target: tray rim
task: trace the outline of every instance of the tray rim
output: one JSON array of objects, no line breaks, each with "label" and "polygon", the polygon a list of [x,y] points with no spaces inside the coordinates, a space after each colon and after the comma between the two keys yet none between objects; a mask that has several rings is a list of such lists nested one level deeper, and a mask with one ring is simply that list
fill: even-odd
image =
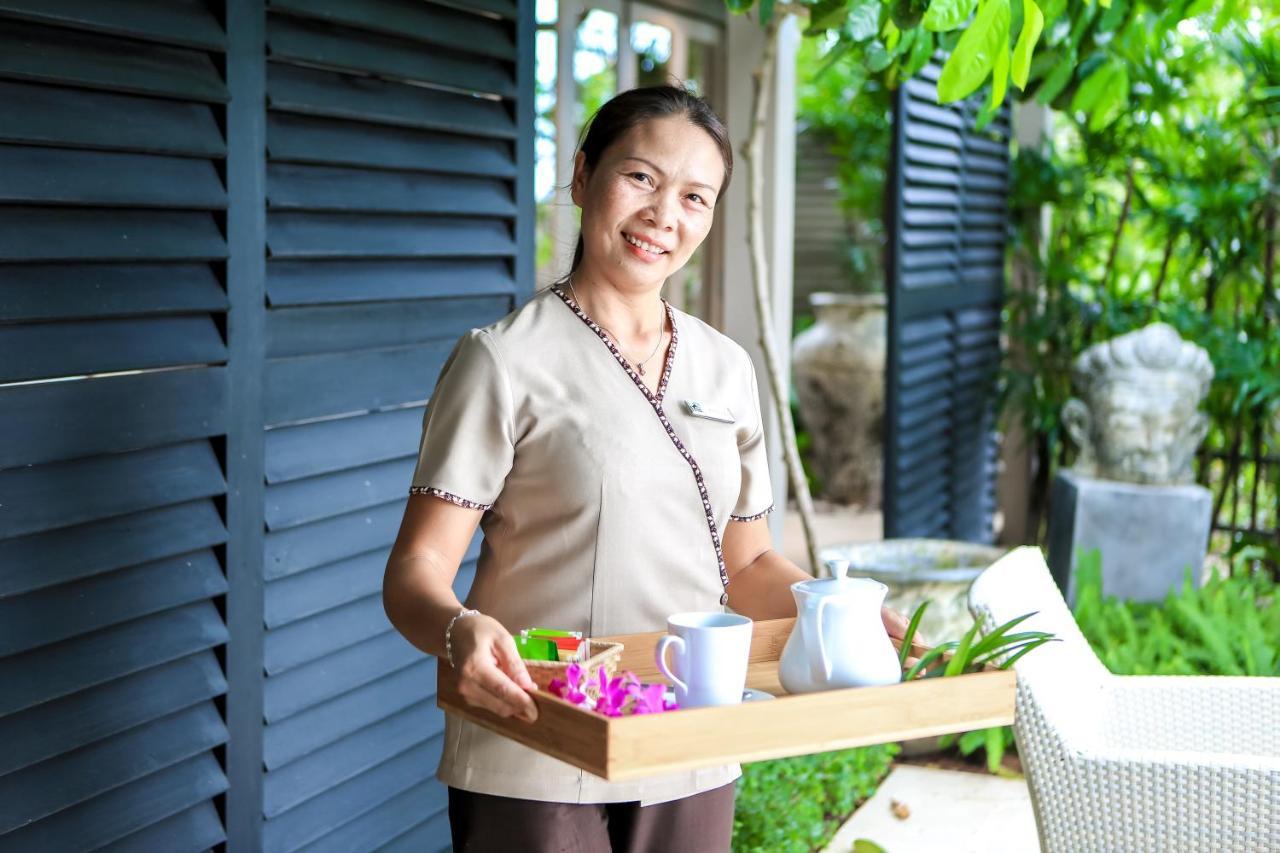
[{"label": "tray rim", "polygon": [[[437,704],[446,711],[609,781],[619,781],[696,768],[770,759],[965,731],[1013,723],[1017,674],[989,667],[983,672],[940,678],[921,679],[882,687],[849,688],[796,695],[779,695],[773,700],[658,714],[610,718],[583,709],[542,690],[532,694],[540,716],[533,724],[468,706],[457,692],[452,670],[442,661],[438,668]],[[653,647],[665,631],[595,637],[625,645],[617,671],[631,669],[645,681],[658,677],[652,658]],[[776,662],[795,619],[755,621],[750,659],[755,665]],[[928,647],[913,645],[913,657]],[[887,717],[883,726],[871,722]]]}]

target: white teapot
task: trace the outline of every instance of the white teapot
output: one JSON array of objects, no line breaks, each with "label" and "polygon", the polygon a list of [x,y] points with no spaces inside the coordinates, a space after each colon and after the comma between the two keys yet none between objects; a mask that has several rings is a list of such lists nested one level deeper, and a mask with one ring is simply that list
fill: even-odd
[{"label": "white teapot", "polygon": [[898,684],[902,674],[897,653],[883,625],[880,611],[888,589],[882,582],[866,578],[847,578],[847,561],[831,561],[833,578],[798,582],[791,585],[797,608],[797,620],[780,659],[779,678],[783,687],[792,694],[850,687]]}]

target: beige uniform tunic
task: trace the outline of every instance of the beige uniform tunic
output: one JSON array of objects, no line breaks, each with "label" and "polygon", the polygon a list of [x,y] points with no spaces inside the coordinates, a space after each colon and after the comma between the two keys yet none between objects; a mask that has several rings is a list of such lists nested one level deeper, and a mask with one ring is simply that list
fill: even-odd
[{"label": "beige uniform tunic", "polygon": [[[425,415],[422,442],[411,491],[486,510],[481,522],[484,539],[467,605],[495,618],[513,632],[535,625],[582,631],[590,636],[663,630],[669,613],[722,609],[725,578],[720,536],[728,523],[760,517],[773,509],[754,368],[743,348],[694,317],[667,306],[672,338],[657,394],[651,394],[599,328],[561,290],[547,290],[495,324],[464,334],[444,367]],[[580,803],[628,801],[661,802],[727,784],[741,773],[736,765],[613,784],[462,720],[448,716],[438,779],[468,791],[535,800]]]}]

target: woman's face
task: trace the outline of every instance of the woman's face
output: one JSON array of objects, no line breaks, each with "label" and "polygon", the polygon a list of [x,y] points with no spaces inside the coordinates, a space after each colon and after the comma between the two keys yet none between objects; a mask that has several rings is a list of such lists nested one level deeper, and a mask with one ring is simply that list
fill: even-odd
[{"label": "woman's face", "polygon": [[594,169],[588,171],[583,153],[577,155],[572,186],[572,200],[580,207],[584,253],[580,274],[585,277],[603,277],[624,291],[642,291],[659,288],[668,277],[682,268],[710,231],[718,192],[724,177],[724,165],[718,147],[706,131],[678,115],[641,122],[607,148]]}]

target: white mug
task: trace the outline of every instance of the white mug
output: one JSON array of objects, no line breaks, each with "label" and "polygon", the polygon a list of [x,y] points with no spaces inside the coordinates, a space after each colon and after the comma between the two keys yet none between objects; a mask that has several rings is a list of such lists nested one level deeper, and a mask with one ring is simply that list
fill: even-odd
[{"label": "white mug", "polygon": [[[752,620],[744,616],[719,612],[687,612],[670,615],[667,625],[668,634],[659,639],[655,653],[657,667],[674,686],[677,702],[683,708],[739,704],[744,691],[752,632]],[[668,647],[673,647],[673,667],[668,667],[665,658]]]}]

